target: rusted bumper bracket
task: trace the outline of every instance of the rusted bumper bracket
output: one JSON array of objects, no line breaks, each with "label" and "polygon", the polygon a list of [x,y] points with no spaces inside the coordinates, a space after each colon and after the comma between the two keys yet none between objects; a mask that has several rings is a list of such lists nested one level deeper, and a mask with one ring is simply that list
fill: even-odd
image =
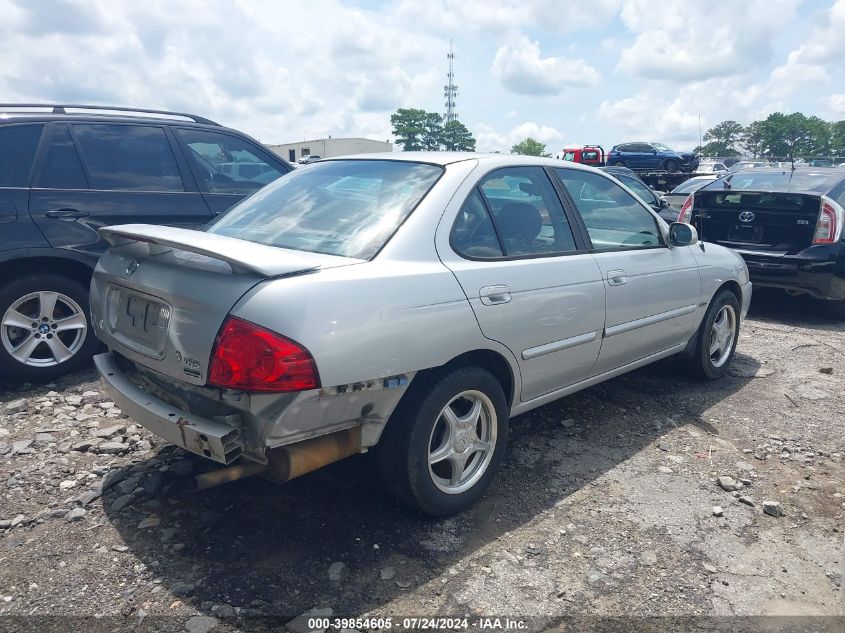
[{"label": "rusted bumper bracket", "polygon": [[238,429],[233,427],[180,410],[148,393],[134,384],[119,368],[109,353],[96,355],[94,359],[98,371],[104,381],[107,391],[123,412],[156,435],[187,450],[223,464],[228,464],[240,457],[243,452],[243,446]]}]

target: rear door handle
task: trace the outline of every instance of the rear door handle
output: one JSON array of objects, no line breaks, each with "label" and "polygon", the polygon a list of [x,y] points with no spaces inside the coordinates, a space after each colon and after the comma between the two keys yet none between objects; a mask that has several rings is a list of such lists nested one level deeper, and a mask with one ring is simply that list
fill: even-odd
[{"label": "rear door handle", "polygon": [[612,286],[616,286],[625,285],[627,282],[627,278],[626,274],[624,270],[612,270],[607,272],[607,280],[608,284]]},{"label": "rear door handle", "polygon": [[59,208],[61,209],[50,210],[45,213],[47,217],[59,219],[76,219],[86,217],[90,214],[87,212],[72,208]]},{"label": "rear door handle", "polygon": [[512,297],[508,286],[504,285],[483,286],[479,291],[481,302],[485,305],[491,305],[502,304],[510,302]]}]

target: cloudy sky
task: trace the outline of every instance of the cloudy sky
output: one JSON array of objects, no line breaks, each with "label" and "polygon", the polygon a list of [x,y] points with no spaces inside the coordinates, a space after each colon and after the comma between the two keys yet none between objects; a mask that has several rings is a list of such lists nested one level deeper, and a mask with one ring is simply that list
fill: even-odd
[{"label": "cloudy sky", "polygon": [[310,0],[306,2],[259,0],[0,0],[0,101],[56,101],[138,106],[195,112],[244,131],[269,144],[332,136],[390,137],[389,115],[399,107],[418,107],[442,112],[449,39],[454,38],[459,117],[476,136],[480,150],[505,150],[529,135],[543,141],[553,152],[569,143],[599,142],[606,146],[629,140],[658,140],[685,150],[698,144],[699,114],[703,129],[730,117],[744,123],[777,110],[845,120],[845,0],[568,0],[397,0]]}]

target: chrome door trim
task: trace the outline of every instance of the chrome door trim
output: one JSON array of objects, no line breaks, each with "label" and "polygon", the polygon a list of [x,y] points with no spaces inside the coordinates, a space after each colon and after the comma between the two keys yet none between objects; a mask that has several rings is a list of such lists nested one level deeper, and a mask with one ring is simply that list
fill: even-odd
[{"label": "chrome door trim", "polygon": [[557,341],[552,342],[524,350],[521,355],[524,360],[530,360],[548,354],[577,346],[595,340],[598,335],[598,331],[594,331],[587,333],[578,335]]},{"label": "chrome door trim", "polygon": [[631,321],[606,328],[604,332],[604,338],[608,338],[612,336],[628,332],[643,327],[695,312],[697,308],[697,304],[693,304]]}]

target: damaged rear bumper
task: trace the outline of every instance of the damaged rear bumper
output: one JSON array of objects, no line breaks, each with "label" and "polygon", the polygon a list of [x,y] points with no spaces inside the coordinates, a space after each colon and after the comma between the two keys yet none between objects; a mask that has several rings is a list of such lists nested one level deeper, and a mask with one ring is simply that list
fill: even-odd
[{"label": "damaged rear bumper", "polygon": [[229,464],[242,455],[243,447],[239,429],[231,426],[178,409],[138,387],[125,375],[108,352],[94,357],[95,365],[105,383],[106,389],[118,406],[135,421],[156,435],[189,451],[223,464]]}]

